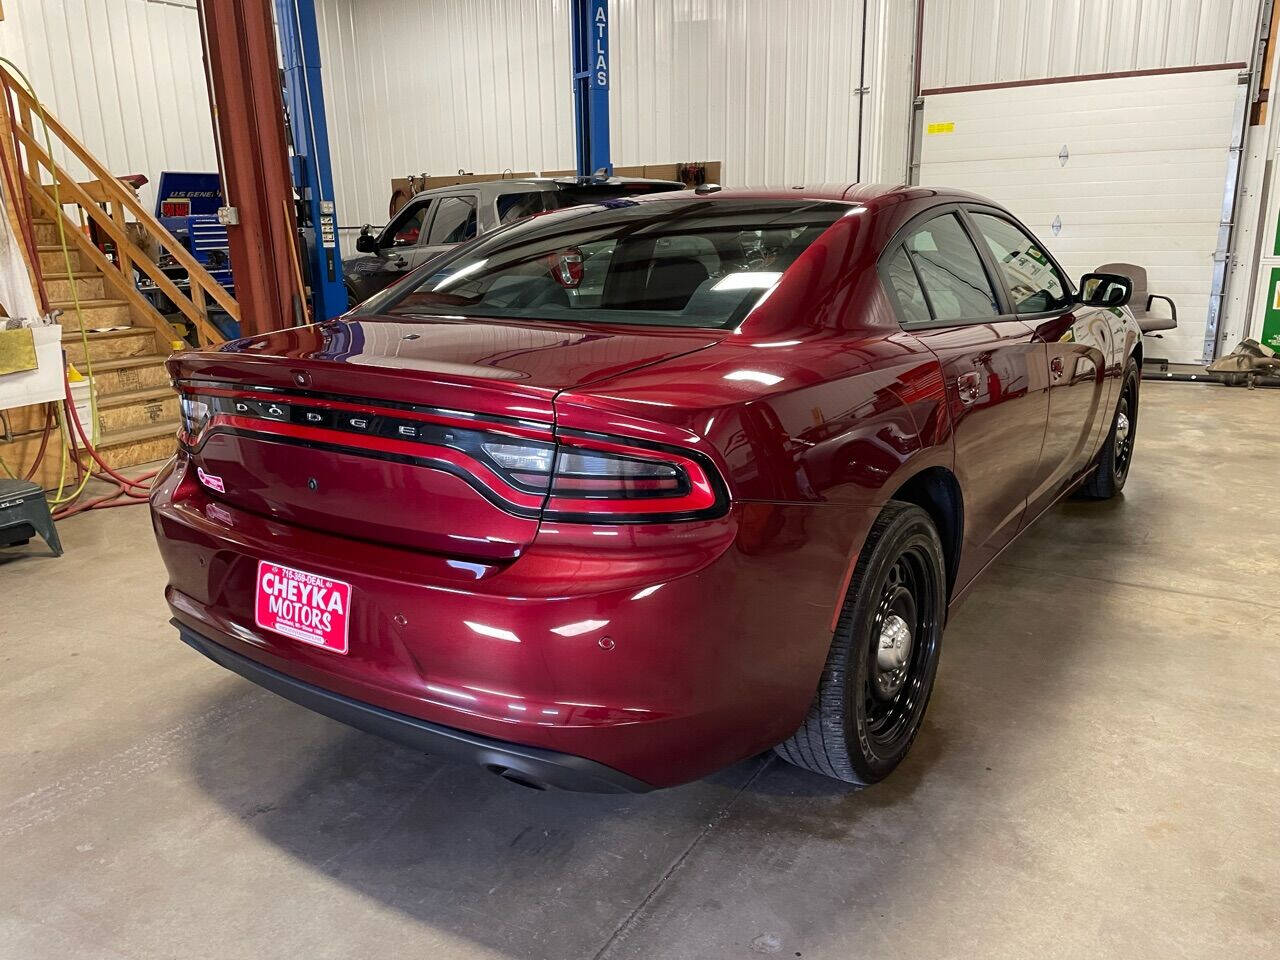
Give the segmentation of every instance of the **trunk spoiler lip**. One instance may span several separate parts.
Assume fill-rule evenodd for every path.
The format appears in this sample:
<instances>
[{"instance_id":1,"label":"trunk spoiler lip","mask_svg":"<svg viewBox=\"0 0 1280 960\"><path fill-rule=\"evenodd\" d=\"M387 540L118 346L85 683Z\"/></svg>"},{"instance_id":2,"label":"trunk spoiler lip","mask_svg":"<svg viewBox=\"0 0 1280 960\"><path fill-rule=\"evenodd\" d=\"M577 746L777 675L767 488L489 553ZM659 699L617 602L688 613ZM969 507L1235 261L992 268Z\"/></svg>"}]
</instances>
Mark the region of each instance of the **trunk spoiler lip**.
<instances>
[{"instance_id":1,"label":"trunk spoiler lip","mask_svg":"<svg viewBox=\"0 0 1280 960\"><path fill-rule=\"evenodd\" d=\"M292 399L314 400L319 404L343 404L362 409L382 408L406 412L447 417L478 425L485 423L503 424L537 430L548 430L553 426L551 421L474 411L462 410L430 404L338 393L301 388L293 388L233 382L195 377L175 378L175 386L179 393L194 393L199 394L217 391L219 395L267 396L283 400Z\"/></svg>"}]
</instances>

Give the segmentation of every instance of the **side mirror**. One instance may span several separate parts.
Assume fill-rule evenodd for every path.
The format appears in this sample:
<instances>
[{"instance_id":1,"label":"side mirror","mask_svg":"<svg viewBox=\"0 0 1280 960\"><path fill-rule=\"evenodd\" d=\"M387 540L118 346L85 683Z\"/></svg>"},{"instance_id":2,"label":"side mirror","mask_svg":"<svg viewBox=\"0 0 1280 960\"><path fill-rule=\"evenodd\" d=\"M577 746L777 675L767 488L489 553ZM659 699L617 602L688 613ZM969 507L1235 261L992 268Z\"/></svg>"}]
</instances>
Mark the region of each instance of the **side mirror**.
<instances>
[{"instance_id":1,"label":"side mirror","mask_svg":"<svg viewBox=\"0 0 1280 960\"><path fill-rule=\"evenodd\" d=\"M1104 273L1087 273L1081 279L1081 303L1088 306L1116 308L1126 305L1132 296L1133 285L1131 279L1123 275Z\"/></svg>"},{"instance_id":2,"label":"side mirror","mask_svg":"<svg viewBox=\"0 0 1280 960\"><path fill-rule=\"evenodd\" d=\"M363 253L375 254L379 252L379 247L376 239L370 232L372 226L366 223L361 229L356 241L356 251Z\"/></svg>"}]
</instances>

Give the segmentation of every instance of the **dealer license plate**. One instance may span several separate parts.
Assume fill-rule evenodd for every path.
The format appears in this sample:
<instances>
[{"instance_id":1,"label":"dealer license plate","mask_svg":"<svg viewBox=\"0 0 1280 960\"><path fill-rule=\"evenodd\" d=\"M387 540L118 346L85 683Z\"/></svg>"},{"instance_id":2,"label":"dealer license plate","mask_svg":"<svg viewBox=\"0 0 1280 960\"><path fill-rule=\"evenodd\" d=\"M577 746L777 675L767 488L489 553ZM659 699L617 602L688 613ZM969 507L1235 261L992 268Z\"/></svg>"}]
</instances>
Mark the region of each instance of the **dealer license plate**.
<instances>
[{"instance_id":1,"label":"dealer license plate","mask_svg":"<svg viewBox=\"0 0 1280 960\"><path fill-rule=\"evenodd\" d=\"M257 567L255 619L258 626L336 653L348 653L348 631L351 584L261 560Z\"/></svg>"}]
</instances>

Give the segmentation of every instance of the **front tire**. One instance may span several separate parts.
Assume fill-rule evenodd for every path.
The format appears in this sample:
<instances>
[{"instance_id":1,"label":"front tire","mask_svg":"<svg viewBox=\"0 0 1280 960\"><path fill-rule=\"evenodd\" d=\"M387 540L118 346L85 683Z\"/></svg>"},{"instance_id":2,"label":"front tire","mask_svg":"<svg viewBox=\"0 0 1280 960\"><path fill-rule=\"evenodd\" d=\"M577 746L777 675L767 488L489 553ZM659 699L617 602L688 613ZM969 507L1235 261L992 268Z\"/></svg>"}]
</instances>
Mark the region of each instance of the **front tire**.
<instances>
[{"instance_id":1,"label":"front tire","mask_svg":"<svg viewBox=\"0 0 1280 960\"><path fill-rule=\"evenodd\" d=\"M941 542L930 516L920 506L891 500L873 525L852 577L816 696L800 729L775 749L782 758L803 768L862 787L882 780L902 761L919 731L933 686L940 652L946 602L946 576Z\"/></svg>"},{"instance_id":2,"label":"front tire","mask_svg":"<svg viewBox=\"0 0 1280 960\"><path fill-rule=\"evenodd\" d=\"M1126 366L1121 392L1111 427L1094 471L1080 489L1081 496L1088 499L1103 500L1112 498L1123 489L1131 465L1137 426L1139 372L1136 360L1131 357Z\"/></svg>"}]
</instances>

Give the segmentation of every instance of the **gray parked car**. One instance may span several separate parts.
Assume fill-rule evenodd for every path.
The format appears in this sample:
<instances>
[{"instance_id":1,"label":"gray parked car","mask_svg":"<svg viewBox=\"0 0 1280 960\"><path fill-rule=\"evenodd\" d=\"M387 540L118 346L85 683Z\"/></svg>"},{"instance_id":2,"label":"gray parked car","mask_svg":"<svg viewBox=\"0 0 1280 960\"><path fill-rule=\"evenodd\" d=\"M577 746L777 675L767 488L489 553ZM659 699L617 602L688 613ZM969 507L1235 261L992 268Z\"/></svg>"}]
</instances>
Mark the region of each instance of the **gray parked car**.
<instances>
[{"instance_id":1,"label":"gray parked car","mask_svg":"<svg viewBox=\"0 0 1280 960\"><path fill-rule=\"evenodd\" d=\"M603 201L627 196L686 189L679 181L633 178L581 178L495 180L442 187L416 194L376 235L370 226L363 227L356 243L357 254L343 262L349 307L363 301L418 266L455 245L528 216L573 205Z\"/></svg>"}]
</instances>

